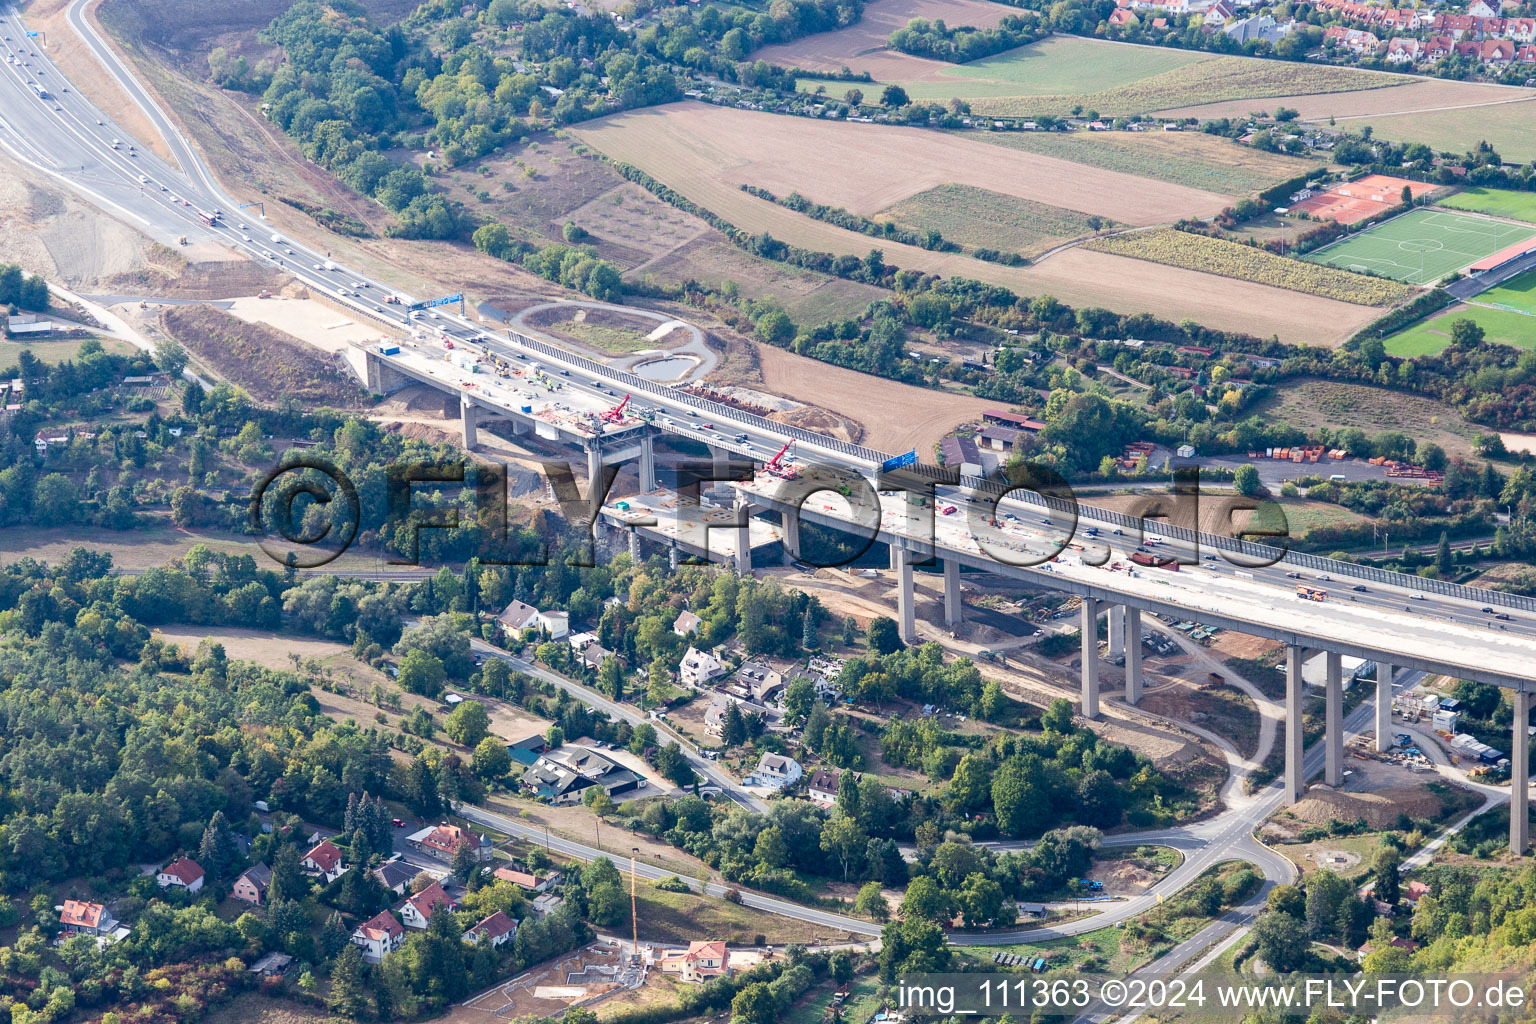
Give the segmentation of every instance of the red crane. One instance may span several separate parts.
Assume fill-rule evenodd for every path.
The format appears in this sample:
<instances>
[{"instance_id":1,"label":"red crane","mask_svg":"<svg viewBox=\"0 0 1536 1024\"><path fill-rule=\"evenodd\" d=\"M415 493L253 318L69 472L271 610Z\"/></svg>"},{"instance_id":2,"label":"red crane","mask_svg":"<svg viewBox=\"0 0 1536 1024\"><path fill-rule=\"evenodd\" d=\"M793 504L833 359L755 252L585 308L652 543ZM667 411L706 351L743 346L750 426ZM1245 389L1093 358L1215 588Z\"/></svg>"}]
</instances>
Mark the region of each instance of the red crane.
<instances>
[{"instance_id":1,"label":"red crane","mask_svg":"<svg viewBox=\"0 0 1536 1024\"><path fill-rule=\"evenodd\" d=\"M767 474L785 479L790 479L797 475L798 469L792 464L783 462L783 458L794 443L792 439L784 445L763 467L763 471Z\"/></svg>"},{"instance_id":2,"label":"red crane","mask_svg":"<svg viewBox=\"0 0 1536 1024\"><path fill-rule=\"evenodd\" d=\"M618 422L622 417L623 412L630 400L630 395L626 394L621 402L615 407L601 414L601 418L603 422L611 423Z\"/></svg>"}]
</instances>

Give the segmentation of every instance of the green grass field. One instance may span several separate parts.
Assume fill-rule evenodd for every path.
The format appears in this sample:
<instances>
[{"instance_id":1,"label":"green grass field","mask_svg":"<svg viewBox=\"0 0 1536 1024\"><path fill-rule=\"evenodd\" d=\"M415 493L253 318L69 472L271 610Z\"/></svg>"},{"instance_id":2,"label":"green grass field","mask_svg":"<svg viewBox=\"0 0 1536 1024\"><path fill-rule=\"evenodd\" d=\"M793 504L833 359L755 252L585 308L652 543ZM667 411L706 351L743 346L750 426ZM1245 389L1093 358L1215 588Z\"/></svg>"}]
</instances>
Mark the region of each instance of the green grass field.
<instances>
[{"instance_id":1,"label":"green grass field","mask_svg":"<svg viewBox=\"0 0 1536 1024\"><path fill-rule=\"evenodd\" d=\"M1516 219L1536 223L1536 193L1530 192L1475 187L1464 190L1441 201L1438 205L1448 208Z\"/></svg>"},{"instance_id":2,"label":"green grass field","mask_svg":"<svg viewBox=\"0 0 1536 1024\"><path fill-rule=\"evenodd\" d=\"M938 230L947 239L964 245L1032 255L1068 239L1089 234L1093 231L1085 214L965 185L948 184L937 186L912 196L882 212L879 218L921 231ZM1112 222L1102 219L1106 228Z\"/></svg>"},{"instance_id":3,"label":"green grass field","mask_svg":"<svg viewBox=\"0 0 1536 1024\"><path fill-rule=\"evenodd\" d=\"M1213 58L1198 51L1136 46L1108 47L1080 37L1056 36L967 64L944 67L940 75L959 83L949 88L970 88L972 83L995 83L1002 91L985 91L979 95L1088 94L1123 88L1149 77ZM935 88L945 88L943 83L935 83Z\"/></svg>"},{"instance_id":4,"label":"green grass field","mask_svg":"<svg viewBox=\"0 0 1536 1024\"><path fill-rule=\"evenodd\" d=\"M22 351L27 351L44 363L55 364L76 358L84 341L79 339L43 341L0 340L0 368L15 366ZM100 338L102 349L109 355L127 355L137 351L130 343L111 338Z\"/></svg>"},{"instance_id":5,"label":"green grass field","mask_svg":"<svg viewBox=\"0 0 1536 1024\"><path fill-rule=\"evenodd\" d=\"M1508 307L1536 316L1536 269L1526 272L1476 296L1474 301L1480 304ZM1536 324L1532 324L1532 329L1536 331Z\"/></svg>"},{"instance_id":6,"label":"green grass field","mask_svg":"<svg viewBox=\"0 0 1536 1024\"><path fill-rule=\"evenodd\" d=\"M1378 275L1413 284L1431 283L1503 248L1536 236L1536 227L1526 228L1478 216L1429 209L1413 211L1308 255L1303 259L1346 269L1367 270Z\"/></svg>"},{"instance_id":7,"label":"green grass field","mask_svg":"<svg viewBox=\"0 0 1536 1024\"><path fill-rule=\"evenodd\" d=\"M1455 307L1433 318L1416 324L1385 339L1386 350L1391 355L1403 358L1437 354L1449 346L1451 325L1457 319L1471 319L1483 327L1487 342L1536 350L1536 316L1475 305Z\"/></svg>"}]
</instances>

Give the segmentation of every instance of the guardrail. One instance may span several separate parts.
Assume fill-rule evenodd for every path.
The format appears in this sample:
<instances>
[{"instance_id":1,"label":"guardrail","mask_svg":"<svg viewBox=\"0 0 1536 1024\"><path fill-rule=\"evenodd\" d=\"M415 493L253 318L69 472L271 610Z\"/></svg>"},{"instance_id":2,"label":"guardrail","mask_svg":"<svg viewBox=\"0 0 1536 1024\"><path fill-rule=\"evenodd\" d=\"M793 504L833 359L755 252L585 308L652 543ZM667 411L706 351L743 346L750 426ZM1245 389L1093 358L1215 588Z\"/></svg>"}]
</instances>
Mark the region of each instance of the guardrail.
<instances>
[{"instance_id":1,"label":"guardrail","mask_svg":"<svg viewBox=\"0 0 1536 1024\"><path fill-rule=\"evenodd\" d=\"M1281 562L1331 575L1337 575L1450 597L1487 606L1497 606L1536 613L1536 598L1441 581L1274 547L1247 540L1203 533L1160 520L1151 520L1031 491L1020 500L1139 530L1149 529L1197 545L1246 555L1268 563ZM653 382L509 329L506 334L520 345L600 377L617 380L633 390L678 401L726 419L833 450L876 467L891 458L889 454L759 416ZM998 492L1006 489L999 481L982 477L962 477L959 485L974 492ZM916 466L917 471L935 468Z\"/></svg>"}]
</instances>

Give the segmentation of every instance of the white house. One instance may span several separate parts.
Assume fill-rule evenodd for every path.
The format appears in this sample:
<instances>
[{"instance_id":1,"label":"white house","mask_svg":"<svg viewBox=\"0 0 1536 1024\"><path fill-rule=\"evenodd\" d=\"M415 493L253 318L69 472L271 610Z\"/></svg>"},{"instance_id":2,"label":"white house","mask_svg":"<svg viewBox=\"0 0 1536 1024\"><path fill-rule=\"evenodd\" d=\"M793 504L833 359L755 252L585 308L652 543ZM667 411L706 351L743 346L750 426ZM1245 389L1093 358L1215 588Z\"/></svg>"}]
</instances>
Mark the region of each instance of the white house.
<instances>
[{"instance_id":1,"label":"white house","mask_svg":"<svg viewBox=\"0 0 1536 1024\"><path fill-rule=\"evenodd\" d=\"M301 870L305 873L323 878L326 883L333 882L346 871L341 850L328 840L321 840L300 861Z\"/></svg>"},{"instance_id":2,"label":"white house","mask_svg":"<svg viewBox=\"0 0 1536 1024\"><path fill-rule=\"evenodd\" d=\"M715 977L728 973L728 948L725 941L693 941L686 951L681 950L667 951L656 964L663 973L678 975L679 980L689 983L701 984Z\"/></svg>"},{"instance_id":3,"label":"white house","mask_svg":"<svg viewBox=\"0 0 1536 1024\"><path fill-rule=\"evenodd\" d=\"M451 911L456 907L439 883L434 881L418 893L407 899L400 909L401 917L404 925L414 929L423 930L427 928L432 914L437 907L442 906Z\"/></svg>"},{"instance_id":4,"label":"white house","mask_svg":"<svg viewBox=\"0 0 1536 1024\"><path fill-rule=\"evenodd\" d=\"M757 785L772 789L784 789L797 783L802 775L802 768L797 761L787 756L773 753L764 753L754 772L746 780L747 785Z\"/></svg>"},{"instance_id":5,"label":"white house","mask_svg":"<svg viewBox=\"0 0 1536 1024\"><path fill-rule=\"evenodd\" d=\"M720 661L711 654L690 647L684 655L679 668L679 678L681 683L699 689L724 673L724 668Z\"/></svg>"},{"instance_id":6,"label":"white house","mask_svg":"<svg viewBox=\"0 0 1536 1024\"><path fill-rule=\"evenodd\" d=\"M812 803L825 807L830 807L836 803L841 776L837 769L819 768L811 774L808 786L808 795Z\"/></svg>"},{"instance_id":7,"label":"white house","mask_svg":"<svg viewBox=\"0 0 1536 1024\"><path fill-rule=\"evenodd\" d=\"M701 618L693 612L685 610L678 615L673 624L673 631L676 636L686 637L698 631L701 624Z\"/></svg>"},{"instance_id":8,"label":"white house","mask_svg":"<svg viewBox=\"0 0 1536 1024\"><path fill-rule=\"evenodd\" d=\"M521 637L527 630L538 629L547 632L552 640L566 639L569 633L569 614L562 611L541 611L523 602L515 600L509 603L497 619L504 637Z\"/></svg>"},{"instance_id":9,"label":"white house","mask_svg":"<svg viewBox=\"0 0 1536 1024\"><path fill-rule=\"evenodd\" d=\"M399 948L403 940L403 926L387 909L358 927L352 934L352 942L362 948L364 961L371 963L379 963L388 955Z\"/></svg>"},{"instance_id":10,"label":"white house","mask_svg":"<svg viewBox=\"0 0 1536 1024\"><path fill-rule=\"evenodd\" d=\"M188 858L182 857L163 868L157 875L157 883L162 888L182 888L191 894L202 890L205 878L204 869Z\"/></svg>"},{"instance_id":11,"label":"white house","mask_svg":"<svg viewBox=\"0 0 1536 1024\"><path fill-rule=\"evenodd\" d=\"M499 910L482 920L463 933L463 941L474 945L484 938L494 947L498 947L514 938L518 923Z\"/></svg>"}]
</instances>

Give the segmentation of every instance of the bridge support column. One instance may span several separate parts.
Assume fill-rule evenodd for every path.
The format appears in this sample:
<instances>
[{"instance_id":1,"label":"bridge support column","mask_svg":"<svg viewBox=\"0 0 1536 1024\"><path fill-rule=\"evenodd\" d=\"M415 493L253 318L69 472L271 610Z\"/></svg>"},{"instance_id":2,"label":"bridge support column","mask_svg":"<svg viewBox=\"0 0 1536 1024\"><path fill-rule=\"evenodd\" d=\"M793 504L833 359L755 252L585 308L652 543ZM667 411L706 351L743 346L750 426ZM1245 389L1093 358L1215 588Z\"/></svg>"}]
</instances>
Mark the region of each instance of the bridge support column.
<instances>
[{"instance_id":1,"label":"bridge support column","mask_svg":"<svg viewBox=\"0 0 1536 1024\"><path fill-rule=\"evenodd\" d=\"M784 554L784 560L787 564L800 557L800 523L798 511L786 511L781 514L782 547Z\"/></svg>"},{"instance_id":2,"label":"bridge support column","mask_svg":"<svg viewBox=\"0 0 1536 1024\"><path fill-rule=\"evenodd\" d=\"M964 621L963 600L960 581L960 566L958 561L952 558L943 559L944 614L946 626L954 627Z\"/></svg>"},{"instance_id":3,"label":"bridge support column","mask_svg":"<svg viewBox=\"0 0 1536 1024\"><path fill-rule=\"evenodd\" d=\"M668 551L669 568L674 571L678 569L680 562L680 549L675 542L669 546Z\"/></svg>"},{"instance_id":4,"label":"bridge support column","mask_svg":"<svg viewBox=\"0 0 1536 1024\"><path fill-rule=\"evenodd\" d=\"M1125 609L1123 605L1115 605L1110 607L1107 613L1108 623L1108 653L1111 661L1124 654L1124 637Z\"/></svg>"},{"instance_id":5,"label":"bridge support column","mask_svg":"<svg viewBox=\"0 0 1536 1024\"><path fill-rule=\"evenodd\" d=\"M1343 781L1342 667L1340 653L1326 651L1325 718L1325 783L1332 787L1341 786Z\"/></svg>"},{"instance_id":6,"label":"bridge support column","mask_svg":"<svg viewBox=\"0 0 1536 1024\"><path fill-rule=\"evenodd\" d=\"M1124 626L1126 701L1133 705L1140 702L1143 687L1141 630L1141 609L1132 607L1124 607Z\"/></svg>"},{"instance_id":7,"label":"bridge support column","mask_svg":"<svg viewBox=\"0 0 1536 1024\"><path fill-rule=\"evenodd\" d=\"M889 569L893 572L897 571L899 567L898 554L898 548L894 543L889 546Z\"/></svg>"},{"instance_id":8,"label":"bridge support column","mask_svg":"<svg viewBox=\"0 0 1536 1024\"><path fill-rule=\"evenodd\" d=\"M735 507L737 517L741 523L735 530L735 564L738 574L743 576L750 575L752 571L752 561L750 537L751 508L749 504L738 497Z\"/></svg>"},{"instance_id":9,"label":"bridge support column","mask_svg":"<svg viewBox=\"0 0 1536 1024\"><path fill-rule=\"evenodd\" d=\"M588 481L592 492L592 498L594 502L598 500L596 492L602 477L602 452L600 446L595 443L589 443L586 448Z\"/></svg>"},{"instance_id":10,"label":"bridge support column","mask_svg":"<svg viewBox=\"0 0 1536 1024\"><path fill-rule=\"evenodd\" d=\"M461 410L462 444L465 449L472 450L477 446L477 429L478 409L466 398L461 398Z\"/></svg>"},{"instance_id":11,"label":"bridge support column","mask_svg":"<svg viewBox=\"0 0 1536 1024\"><path fill-rule=\"evenodd\" d=\"M896 563L896 569L898 576L898 621L900 636L905 644L915 644L917 640L915 630L914 584L911 552L899 547L892 548Z\"/></svg>"},{"instance_id":12,"label":"bridge support column","mask_svg":"<svg viewBox=\"0 0 1536 1024\"><path fill-rule=\"evenodd\" d=\"M637 562L642 561L641 548L641 538L638 529L630 528L628 537L629 553L632 561Z\"/></svg>"},{"instance_id":13,"label":"bridge support column","mask_svg":"<svg viewBox=\"0 0 1536 1024\"><path fill-rule=\"evenodd\" d=\"M638 468L639 488L642 493L654 491L657 487L654 445L654 437L648 435L641 440L641 451Z\"/></svg>"},{"instance_id":14,"label":"bridge support column","mask_svg":"<svg viewBox=\"0 0 1536 1024\"><path fill-rule=\"evenodd\" d=\"M1512 694L1514 711L1510 759L1511 767L1510 850L1514 856L1523 856L1529 843L1529 743L1528 724L1532 703L1532 695L1527 692L1516 692Z\"/></svg>"},{"instance_id":15,"label":"bridge support column","mask_svg":"<svg viewBox=\"0 0 1536 1024\"><path fill-rule=\"evenodd\" d=\"M1099 657L1097 639L1097 621L1100 603L1097 599L1086 597L1082 599L1081 620L1081 688L1081 714L1087 719L1096 719L1099 715Z\"/></svg>"},{"instance_id":16,"label":"bridge support column","mask_svg":"<svg viewBox=\"0 0 1536 1024\"><path fill-rule=\"evenodd\" d=\"M1302 707L1304 692L1302 670L1306 651L1298 646L1287 647L1286 665L1286 716L1284 770L1284 805L1292 805L1300 800L1304 789L1303 762L1304 738L1302 719Z\"/></svg>"},{"instance_id":17,"label":"bridge support column","mask_svg":"<svg viewBox=\"0 0 1536 1024\"><path fill-rule=\"evenodd\" d=\"M1376 752L1388 752L1394 744L1391 728L1391 719L1393 694L1394 666L1377 662L1375 707L1374 712L1376 736L1375 745Z\"/></svg>"}]
</instances>

